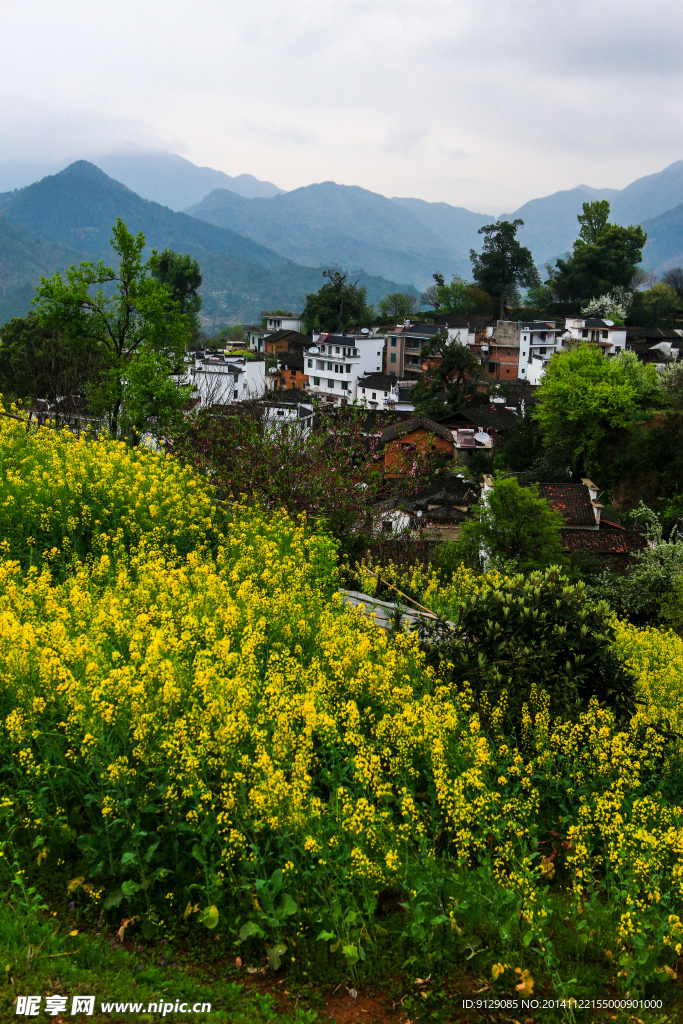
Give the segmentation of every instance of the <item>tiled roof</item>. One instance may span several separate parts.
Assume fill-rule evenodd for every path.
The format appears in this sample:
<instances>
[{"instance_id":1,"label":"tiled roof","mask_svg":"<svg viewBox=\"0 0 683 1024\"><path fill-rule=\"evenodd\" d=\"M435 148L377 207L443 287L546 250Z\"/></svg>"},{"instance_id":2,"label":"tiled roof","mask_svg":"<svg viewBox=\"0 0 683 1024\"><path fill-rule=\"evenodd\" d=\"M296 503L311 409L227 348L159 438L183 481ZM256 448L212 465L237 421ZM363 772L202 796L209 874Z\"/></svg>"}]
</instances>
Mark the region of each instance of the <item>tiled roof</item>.
<instances>
[{"instance_id":1,"label":"tiled roof","mask_svg":"<svg viewBox=\"0 0 683 1024\"><path fill-rule=\"evenodd\" d=\"M357 386L360 388L389 392L396 383L396 379L388 375L378 372L367 374L364 378L358 379Z\"/></svg>"},{"instance_id":2,"label":"tiled roof","mask_svg":"<svg viewBox=\"0 0 683 1024\"><path fill-rule=\"evenodd\" d=\"M629 348L631 342L647 341L651 344L664 340L679 342L683 341L683 338L672 329L647 328L639 327L627 327L627 345Z\"/></svg>"},{"instance_id":3,"label":"tiled roof","mask_svg":"<svg viewBox=\"0 0 683 1024\"><path fill-rule=\"evenodd\" d=\"M561 534L562 543L566 550L573 552L588 550L600 553L619 555L626 555L643 550L647 544L642 535L633 531L617 529L584 530L578 529L562 529Z\"/></svg>"},{"instance_id":4,"label":"tiled roof","mask_svg":"<svg viewBox=\"0 0 683 1024\"><path fill-rule=\"evenodd\" d=\"M294 351L291 350L279 355L279 362L281 365L290 369L295 369L304 370L304 359L302 350Z\"/></svg>"},{"instance_id":5,"label":"tiled roof","mask_svg":"<svg viewBox=\"0 0 683 1024\"><path fill-rule=\"evenodd\" d=\"M504 408L482 406L467 408L443 418L440 422L451 424L460 429L466 424L472 424L484 429L490 427L497 431L502 431L515 426L519 421L517 415Z\"/></svg>"},{"instance_id":6,"label":"tiled roof","mask_svg":"<svg viewBox=\"0 0 683 1024\"><path fill-rule=\"evenodd\" d=\"M421 428L430 433L452 442L452 432L442 425L421 415L411 415L410 419L392 425L382 432L381 439L382 443L386 443L398 439L398 438Z\"/></svg>"},{"instance_id":7,"label":"tiled roof","mask_svg":"<svg viewBox=\"0 0 683 1024\"><path fill-rule=\"evenodd\" d=\"M574 526L592 526L596 524L595 514L587 487L582 484L550 484L540 483L538 487L540 497L544 498L552 507L561 513L567 525Z\"/></svg>"},{"instance_id":8,"label":"tiled roof","mask_svg":"<svg viewBox=\"0 0 683 1024\"><path fill-rule=\"evenodd\" d=\"M429 505L440 504L473 505L478 503L480 494L478 486L467 480L449 476L438 477L412 497L411 502L417 508L425 508Z\"/></svg>"},{"instance_id":9,"label":"tiled roof","mask_svg":"<svg viewBox=\"0 0 683 1024\"><path fill-rule=\"evenodd\" d=\"M270 343L288 338L293 335L298 335L298 332L288 329L283 329L270 333L266 334L265 339L266 342Z\"/></svg>"}]
</instances>

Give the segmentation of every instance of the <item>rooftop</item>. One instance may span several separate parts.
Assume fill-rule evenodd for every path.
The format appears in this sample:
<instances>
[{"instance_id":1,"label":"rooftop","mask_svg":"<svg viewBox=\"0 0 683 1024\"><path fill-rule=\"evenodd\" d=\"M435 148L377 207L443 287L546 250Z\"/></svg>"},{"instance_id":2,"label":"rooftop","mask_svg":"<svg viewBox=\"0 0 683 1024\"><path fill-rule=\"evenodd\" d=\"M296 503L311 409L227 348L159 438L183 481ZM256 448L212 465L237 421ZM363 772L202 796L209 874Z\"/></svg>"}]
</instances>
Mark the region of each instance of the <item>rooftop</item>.
<instances>
[{"instance_id":1,"label":"rooftop","mask_svg":"<svg viewBox=\"0 0 683 1024\"><path fill-rule=\"evenodd\" d=\"M539 483L538 488L540 497L544 498L553 508L560 512L564 519L566 525L577 526L596 526L595 514L588 489L584 484L551 484Z\"/></svg>"},{"instance_id":2,"label":"rooftop","mask_svg":"<svg viewBox=\"0 0 683 1024\"><path fill-rule=\"evenodd\" d=\"M357 387L385 392L389 393L396 384L396 379L388 375L378 372L373 372L358 380Z\"/></svg>"},{"instance_id":3,"label":"rooftop","mask_svg":"<svg viewBox=\"0 0 683 1024\"><path fill-rule=\"evenodd\" d=\"M452 432L444 426L420 414L417 414L402 422L396 423L384 430L381 435L381 441L385 444L420 429L452 442Z\"/></svg>"}]
</instances>

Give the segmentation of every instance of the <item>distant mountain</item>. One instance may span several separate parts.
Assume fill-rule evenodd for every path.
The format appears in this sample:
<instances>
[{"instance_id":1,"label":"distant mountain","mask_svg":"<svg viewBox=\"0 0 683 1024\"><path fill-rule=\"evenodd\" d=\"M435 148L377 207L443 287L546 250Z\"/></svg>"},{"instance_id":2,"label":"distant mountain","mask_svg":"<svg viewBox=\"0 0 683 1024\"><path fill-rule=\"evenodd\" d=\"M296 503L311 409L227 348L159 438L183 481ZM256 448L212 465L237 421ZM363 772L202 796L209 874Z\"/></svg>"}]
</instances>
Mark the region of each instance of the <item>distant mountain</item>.
<instances>
[{"instance_id":1,"label":"distant mountain","mask_svg":"<svg viewBox=\"0 0 683 1024\"><path fill-rule=\"evenodd\" d=\"M469 277L471 269L469 254L471 248L480 249L482 240L478 233L480 227L496 220L495 216L475 213L460 207L452 206L444 202L428 202L420 199L402 198L392 198L392 202L405 208L418 220L438 236L449 250L458 255L462 262L462 273Z\"/></svg>"},{"instance_id":2,"label":"distant mountain","mask_svg":"<svg viewBox=\"0 0 683 1024\"><path fill-rule=\"evenodd\" d=\"M678 206L683 202L683 160L672 164L660 172L646 176L636 180L616 194L611 201L611 216L615 222L625 225L642 223Z\"/></svg>"},{"instance_id":3,"label":"distant mountain","mask_svg":"<svg viewBox=\"0 0 683 1024\"><path fill-rule=\"evenodd\" d=\"M571 248L579 230L577 214L582 213L583 202L592 202L599 199L608 199L612 202L613 197L618 194L616 189L594 189L584 184L573 189L560 191L548 196L529 201L513 213L500 215L497 220L510 220L521 218L525 225L519 229L517 236L522 243L531 249L536 264L540 266L562 254Z\"/></svg>"},{"instance_id":4,"label":"distant mountain","mask_svg":"<svg viewBox=\"0 0 683 1024\"><path fill-rule=\"evenodd\" d=\"M49 276L84 257L78 252L40 238L0 218L0 325L15 316L24 315L31 309L31 301L35 294L35 288L42 276Z\"/></svg>"},{"instance_id":5,"label":"distant mountain","mask_svg":"<svg viewBox=\"0 0 683 1024\"><path fill-rule=\"evenodd\" d=\"M683 203L657 217L642 222L642 227L648 233L648 238L643 255L643 264L649 268L661 272L676 266L683 266Z\"/></svg>"},{"instance_id":6,"label":"distant mountain","mask_svg":"<svg viewBox=\"0 0 683 1024\"><path fill-rule=\"evenodd\" d=\"M323 282L320 268L299 266L250 238L145 200L86 161L78 161L59 173L13 193L0 195L0 214L7 238L0 235L0 269L5 264L13 275L7 293L15 298L3 307L7 316L26 314L40 274L48 274L83 258L100 258L110 263L113 255L109 242L113 225L120 215L131 231L144 231L149 249L170 248L198 259L203 272L203 311L209 327L258 319L261 310L270 307L300 307L307 293L318 289ZM396 281L360 274L360 282L367 286L369 299L372 303L391 291L407 288Z\"/></svg>"},{"instance_id":7,"label":"distant mountain","mask_svg":"<svg viewBox=\"0 0 683 1024\"><path fill-rule=\"evenodd\" d=\"M401 203L359 187L325 182L303 187L269 199L246 199L224 189L214 190L200 203L188 208L187 213L213 224L239 232L300 263L319 265L335 264L347 267L361 267L369 274L411 281L420 288L430 282L435 269L448 274L470 270L462 247L448 246L441 237Z\"/></svg>"},{"instance_id":8,"label":"distant mountain","mask_svg":"<svg viewBox=\"0 0 683 1024\"><path fill-rule=\"evenodd\" d=\"M176 154L160 152L119 152L93 158L93 162L111 177L124 184L142 197L157 202L178 212L198 202L215 188L225 188L245 197L271 197L284 192L271 182L261 181L249 174L242 174L234 177L209 167L201 167Z\"/></svg>"}]
</instances>

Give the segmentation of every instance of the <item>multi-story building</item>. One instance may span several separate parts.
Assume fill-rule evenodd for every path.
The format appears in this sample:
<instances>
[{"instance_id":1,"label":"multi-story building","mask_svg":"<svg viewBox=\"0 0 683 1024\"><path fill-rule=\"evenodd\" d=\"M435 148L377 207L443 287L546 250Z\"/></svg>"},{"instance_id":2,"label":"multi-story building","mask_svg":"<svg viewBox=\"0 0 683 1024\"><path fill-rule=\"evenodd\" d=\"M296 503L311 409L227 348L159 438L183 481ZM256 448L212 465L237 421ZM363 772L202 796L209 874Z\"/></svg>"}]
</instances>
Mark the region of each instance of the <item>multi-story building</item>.
<instances>
[{"instance_id":1,"label":"multi-story building","mask_svg":"<svg viewBox=\"0 0 683 1024\"><path fill-rule=\"evenodd\" d=\"M267 311L261 313L261 317L266 320L266 333L270 333L282 330L290 330L296 332L301 332L301 320L300 315L291 313L272 313Z\"/></svg>"},{"instance_id":2,"label":"multi-story building","mask_svg":"<svg viewBox=\"0 0 683 1024\"><path fill-rule=\"evenodd\" d=\"M327 403L340 404L356 400L357 380L369 373L381 372L384 343L384 337L373 335L366 328L359 335L313 334L313 344L304 349L304 370L308 377L308 392L316 394Z\"/></svg>"},{"instance_id":3,"label":"multi-story building","mask_svg":"<svg viewBox=\"0 0 683 1024\"><path fill-rule=\"evenodd\" d=\"M495 325L488 328L489 336L488 370L491 377L498 380L527 380L533 384L539 383L546 365L554 353L561 350L564 332L552 321L519 321L515 322L498 320Z\"/></svg>"},{"instance_id":4,"label":"multi-story building","mask_svg":"<svg viewBox=\"0 0 683 1024\"><path fill-rule=\"evenodd\" d=\"M384 371L387 375L408 380L418 380L423 371L423 362L422 349L432 342L442 329L438 324L412 324L407 320L403 325L399 325L393 330L387 331L387 338Z\"/></svg>"}]
</instances>

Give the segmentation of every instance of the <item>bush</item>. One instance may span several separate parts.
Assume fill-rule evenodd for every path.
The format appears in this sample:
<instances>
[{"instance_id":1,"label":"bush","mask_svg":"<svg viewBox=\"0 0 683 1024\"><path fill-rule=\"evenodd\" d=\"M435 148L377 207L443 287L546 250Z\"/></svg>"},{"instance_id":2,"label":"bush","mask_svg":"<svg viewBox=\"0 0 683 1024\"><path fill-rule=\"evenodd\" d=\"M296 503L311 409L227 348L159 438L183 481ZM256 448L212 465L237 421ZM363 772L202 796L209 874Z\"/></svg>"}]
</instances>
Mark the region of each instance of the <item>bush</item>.
<instances>
[{"instance_id":1,"label":"bush","mask_svg":"<svg viewBox=\"0 0 683 1024\"><path fill-rule=\"evenodd\" d=\"M612 711L617 721L627 723L635 709L635 681L614 651L615 630L612 614L605 603L595 605L588 601L583 584L573 585L554 568L542 573L514 577L466 598L459 610L456 630L441 625L424 628L423 635L432 648L432 657L440 672L447 671L458 686L470 689L486 724L497 723L519 733L534 692L547 692L549 718L576 721L594 701Z\"/></svg>"}]
</instances>

